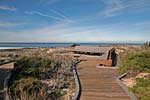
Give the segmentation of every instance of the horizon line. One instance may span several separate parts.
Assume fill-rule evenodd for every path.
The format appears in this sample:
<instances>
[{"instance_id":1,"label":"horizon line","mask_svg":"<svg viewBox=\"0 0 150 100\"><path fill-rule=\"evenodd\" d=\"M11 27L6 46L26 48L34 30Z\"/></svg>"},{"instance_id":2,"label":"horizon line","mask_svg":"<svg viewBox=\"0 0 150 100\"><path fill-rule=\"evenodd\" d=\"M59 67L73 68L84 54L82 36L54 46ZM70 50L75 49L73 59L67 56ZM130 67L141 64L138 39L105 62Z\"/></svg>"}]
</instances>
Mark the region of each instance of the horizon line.
<instances>
[{"instance_id":1,"label":"horizon line","mask_svg":"<svg viewBox=\"0 0 150 100\"><path fill-rule=\"evenodd\" d=\"M104 43L117 44L142 44L147 42L148 41L144 42L0 42L0 44L5 43L67 43L71 44L82 43L92 43L90 44L95 43Z\"/></svg>"}]
</instances>

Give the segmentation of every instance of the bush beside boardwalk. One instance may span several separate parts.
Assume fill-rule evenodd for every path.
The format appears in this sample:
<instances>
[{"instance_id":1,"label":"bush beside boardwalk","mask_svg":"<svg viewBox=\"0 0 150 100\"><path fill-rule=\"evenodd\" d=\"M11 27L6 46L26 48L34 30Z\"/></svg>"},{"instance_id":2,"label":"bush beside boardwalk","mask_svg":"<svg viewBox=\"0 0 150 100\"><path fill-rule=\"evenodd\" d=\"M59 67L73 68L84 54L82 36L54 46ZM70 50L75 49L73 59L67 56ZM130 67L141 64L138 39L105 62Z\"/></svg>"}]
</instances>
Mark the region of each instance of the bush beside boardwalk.
<instances>
[{"instance_id":1,"label":"bush beside boardwalk","mask_svg":"<svg viewBox=\"0 0 150 100\"><path fill-rule=\"evenodd\" d=\"M16 62L15 66L15 70L13 70L12 74L11 79L9 82L9 91L10 99L13 100L19 99L22 100L26 99L33 100L55 100L68 99L68 98L71 100L73 96L74 86L74 81L73 74L71 68L71 66L73 62L71 58L67 57L51 57L51 59L47 58L37 57L24 57L22 58ZM69 91L71 93L69 94L68 93ZM66 95L68 96L66 97L65 97ZM68 94L69 96L70 95L70 98L69 97Z\"/></svg>"},{"instance_id":2,"label":"bush beside boardwalk","mask_svg":"<svg viewBox=\"0 0 150 100\"><path fill-rule=\"evenodd\" d=\"M123 73L128 72L127 79L125 79L123 80L131 79L130 81L132 82L133 86L132 85L129 89L134 92L139 99L140 100L150 100L150 50L148 46L146 45L142 46L142 49L137 52L137 51L134 53L130 53L125 56L122 64L119 68L119 72ZM139 52L140 51L142 52Z\"/></svg>"},{"instance_id":3,"label":"bush beside boardwalk","mask_svg":"<svg viewBox=\"0 0 150 100\"><path fill-rule=\"evenodd\" d=\"M120 66L120 72L124 73L124 72L128 71L129 73L131 71L133 75L133 71L135 74L142 72L150 72L150 51L146 51L148 52L141 52L128 54L124 59L122 66Z\"/></svg>"}]
</instances>

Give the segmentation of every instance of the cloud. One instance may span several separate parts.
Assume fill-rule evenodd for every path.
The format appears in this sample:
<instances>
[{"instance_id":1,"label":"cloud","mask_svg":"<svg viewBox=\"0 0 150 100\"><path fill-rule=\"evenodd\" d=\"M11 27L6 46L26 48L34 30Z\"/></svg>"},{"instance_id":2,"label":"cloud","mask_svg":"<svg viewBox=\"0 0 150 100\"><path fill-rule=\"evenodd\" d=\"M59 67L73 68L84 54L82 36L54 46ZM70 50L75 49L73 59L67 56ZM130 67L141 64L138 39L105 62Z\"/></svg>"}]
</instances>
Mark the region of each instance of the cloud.
<instances>
[{"instance_id":1,"label":"cloud","mask_svg":"<svg viewBox=\"0 0 150 100\"><path fill-rule=\"evenodd\" d=\"M123 5L122 5L120 0L103 0L104 4L106 5L105 10L104 10L98 14L101 16L110 17L118 15L123 8Z\"/></svg>"},{"instance_id":2,"label":"cloud","mask_svg":"<svg viewBox=\"0 0 150 100\"><path fill-rule=\"evenodd\" d=\"M70 19L70 18L63 14L55 10L51 10L51 12L63 18L67 21L69 22L73 22L74 21Z\"/></svg>"},{"instance_id":3,"label":"cloud","mask_svg":"<svg viewBox=\"0 0 150 100\"><path fill-rule=\"evenodd\" d=\"M47 0L48 4L54 4L59 2L63 0Z\"/></svg>"},{"instance_id":4,"label":"cloud","mask_svg":"<svg viewBox=\"0 0 150 100\"><path fill-rule=\"evenodd\" d=\"M74 23L59 22L52 25L50 25L46 27L42 27L34 29L26 30L21 30L16 32L10 31L0 32L1 35L0 40L2 42L27 42L25 41L32 42L125 42L134 41L132 42L144 41L149 39L150 35L146 33L138 27L130 25L127 25L123 23L117 24L98 25L90 26L84 26L74 25ZM125 31L122 31L123 30ZM128 31L129 30L131 31Z\"/></svg>"},{"instance_id":5,"label":"cloud","mask_svg":"<svg viewBox=\"0 0 150 100\"><path fill-rule=\"evenodd\" d=\"M4 10L11 11L16 11L17 9L18 8L6 6L0 5L0 10Z\"/></svg>"},{"instance_id":6,"label":"cloud","mask_svg":"<svg viewBox=\"0 0 150 100\"><path fill-rule=\"evenodd\" d=\"M130 25L132 25L138 27L146 26L149 27L150 25L150 20L145 20L147 21L137 22Z\"/></svg>"},{"instance_id":7,"label":"cloud","mask_svg":"<svg viewBox=\"0 0 150 100\"><path fill-rule=\"evenodd\" d=\"M39 0L40 5L41 4L45 3L43 4L49 4L50 5L55 4L62 1L63 0Z\"/></svg>"},{"instance_id":8,"label":"cloud","mask_svg":"<svg viewBox=\"0 0 150 100\"><path fill-rule=\"evenodd\" d=\"M128 2L124 2L126 9L127 7L130 8L136 8L134 9L141 8L149 8L150 6L150 1L148 0L129 0Z\"/></svg>"},{"instance_id":9,"label":"cloud","mask_svg":"<svg viewBox=\"0 0 150 100\"><path fill-rule=\"evenodd\" d=\"M12 27L16 27L17 26L26 24L27 23L22 23L10 22L0 22L0 28L5 28Z\"/></svg>"},{"instance_id":10,"label":"cloud","mask_svg":"<svg viewBox=\"0 0 150 100\"><path fill-rule=\"evenodd\" d=\"M105 5L105 6L104 10L98 13L99 16L110 17L116 16L121 14L130 13L130 12L133 13L137 13L137 12L139 13L143 11L145 12L146 10L149 11L150 9L150 0L102 0Z\"/></svg>"},{"instance_id":11,"label":"cloud","mask_svg":"<svg viewBox=\"0 0 150 100\"><path fill-rule=\"evenodd\" d=\"M56 20L60 21L73 22L70 18L59 12L54 10L51 10L51 12L58 16L58 17L50 15L45 14L37 11L25 11L24 13L26 14L37 15L50 18Z\"/></svg>"},{"instance_id":12,"label":"cloud","mask_svg":"<svg viewBox=\"0 0 150 100\"><path fill-rule=\"evenodd\" d=\"M54 16L48 15L40 12L34 11L32 11L28 12L30 11L25 11L24 13L33 15L37 15L50 18L57 20L62 20L62 19Z\"/></svg>"}]
</instances>

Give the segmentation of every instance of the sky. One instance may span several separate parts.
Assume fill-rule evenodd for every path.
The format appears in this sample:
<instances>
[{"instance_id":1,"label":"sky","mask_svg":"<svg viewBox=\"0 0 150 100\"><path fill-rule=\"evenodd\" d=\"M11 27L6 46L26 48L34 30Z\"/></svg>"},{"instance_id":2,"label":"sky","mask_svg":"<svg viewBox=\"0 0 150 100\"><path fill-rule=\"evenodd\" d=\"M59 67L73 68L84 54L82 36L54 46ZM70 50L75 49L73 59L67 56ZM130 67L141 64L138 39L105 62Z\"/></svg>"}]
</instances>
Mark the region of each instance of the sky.
<instances>
[{"instance_id":1,"label":"sky","mask_svg":"<svg viewBox=\"0 0 150 100\"><path fill-rule=\"evenodd\" d=\"M74 42L89 42L93 43L102 42L106 42L112 43L117 42L124 43L124 42L128 43L132 42L133 43L139 43L143 42L150 41L150 0L0 0L0 42Z\"/></svg>"}]
</instances>

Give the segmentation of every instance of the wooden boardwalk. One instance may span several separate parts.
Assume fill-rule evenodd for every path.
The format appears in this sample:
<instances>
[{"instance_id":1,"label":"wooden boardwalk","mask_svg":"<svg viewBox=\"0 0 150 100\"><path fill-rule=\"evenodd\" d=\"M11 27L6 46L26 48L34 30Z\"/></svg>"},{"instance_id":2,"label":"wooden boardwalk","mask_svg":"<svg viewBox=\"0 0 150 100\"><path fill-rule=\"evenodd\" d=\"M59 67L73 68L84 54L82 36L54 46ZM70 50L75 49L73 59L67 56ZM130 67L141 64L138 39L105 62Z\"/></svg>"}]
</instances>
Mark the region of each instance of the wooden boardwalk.
<instances>
[{"instance_id":1,"label":"wooden boardwalk","mask_svg":"<svg viewBox=\"0 0 150 100\"><path fill-rule=\"evenodd\" d=\"M79 76L81 84L81 88L82 88L81 92L81 96L80 100L131 100L129 96L127 94L121 87L117 82L116 79L118 75L117 74L116 69L104 68L96 68L97 61L93 61L89 60L90 61L85 61L78 64L77 69Z\"/></svg>"}]
</instances>

